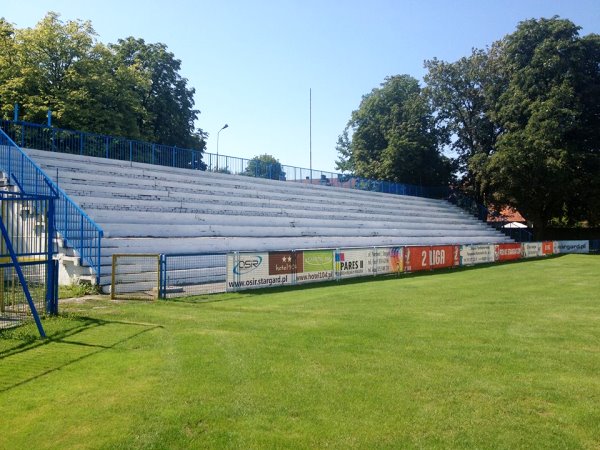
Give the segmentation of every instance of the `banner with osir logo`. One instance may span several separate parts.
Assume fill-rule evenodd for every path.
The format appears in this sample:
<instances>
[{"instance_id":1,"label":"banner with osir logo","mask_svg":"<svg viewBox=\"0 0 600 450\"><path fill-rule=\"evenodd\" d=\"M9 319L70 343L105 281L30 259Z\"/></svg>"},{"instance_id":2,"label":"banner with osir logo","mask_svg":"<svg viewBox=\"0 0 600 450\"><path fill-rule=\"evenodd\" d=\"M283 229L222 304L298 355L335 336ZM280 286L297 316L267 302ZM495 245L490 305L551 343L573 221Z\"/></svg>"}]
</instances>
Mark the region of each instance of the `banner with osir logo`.
<instances>
[{"instance_id":1,"label":"banner with osir logo","mask_svg":"<svg viewBox=\"0 0 600 450\"><path fill-rule=\"evenodd\" d=\"M262 252L260 253L229 253L227 259L227 291L233 291L243 289L251 289L287 285L291 284L292 276L292 271L295 270L296 262L296 254L302 252L272 252L270 253Z\"/></svg>"}]
</instances>

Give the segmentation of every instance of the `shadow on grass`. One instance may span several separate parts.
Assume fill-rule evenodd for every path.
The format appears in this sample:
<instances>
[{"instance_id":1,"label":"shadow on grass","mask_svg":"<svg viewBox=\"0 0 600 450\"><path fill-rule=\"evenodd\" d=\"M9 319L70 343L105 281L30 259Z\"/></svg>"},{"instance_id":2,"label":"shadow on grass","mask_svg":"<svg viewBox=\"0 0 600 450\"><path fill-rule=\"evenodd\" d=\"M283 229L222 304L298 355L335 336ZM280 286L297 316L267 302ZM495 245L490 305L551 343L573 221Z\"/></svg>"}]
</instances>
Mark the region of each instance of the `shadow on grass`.
<instances>
[{"instance_id":1,"label":"shadow on grass","mask_svg":"<svg viewBox=\"0 0 600 450\"><path fill-rule=\"evenodd\" d=\"M44 340L28 336L18 337L11 336L8 338L22 342L13 347L0 352L0 361L22 354L55 344L62 344L93 349L90 353L62 361L36 374L14 382L8 385L0 386L0 393L8 391L79 362L97 354L114 348L141 335L154 330L164 328L160 325L143 323L107 320L85 317L70 317L64 321L71 321L72 325L51 334ZM118 325L144 327L143 329L128 334L124 337L113 342L109 345L96 344L84 342L76 338L82 333L108 325Z\"/></svg>"}]
</instances>

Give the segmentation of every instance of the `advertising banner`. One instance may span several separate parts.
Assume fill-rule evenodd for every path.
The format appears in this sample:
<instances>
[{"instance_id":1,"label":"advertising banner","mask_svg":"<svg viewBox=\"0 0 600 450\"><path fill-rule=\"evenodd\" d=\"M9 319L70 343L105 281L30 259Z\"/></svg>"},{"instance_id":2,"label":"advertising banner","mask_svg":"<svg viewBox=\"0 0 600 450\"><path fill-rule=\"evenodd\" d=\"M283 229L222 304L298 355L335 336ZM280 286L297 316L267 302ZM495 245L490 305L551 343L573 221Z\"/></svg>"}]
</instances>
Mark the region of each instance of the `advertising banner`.
<instances>
[{"instance_id":1,"label":"advertising banner","mask_svg":"<svg viewBox=\"0 0 600 450\"><path fill-rule=\"evenodd\" d=\"M554 250L553 248L555 254L574 253L589 253L589 240L571 240L569 241L554 241Z\"/></svg>"},{"instance_id":2,"label":"advertising banner","mask_svg":"<svg viewBox=\"0 0 600 450\"><path fill-rule=\"evenodd\" d=\"M379 274L398 273L403 271L403 247L382 247L374 249L372 261L372 274Z\"/></svg>"},{"instance_id":3,"label":"advertising banner","mask_svg":"<svg viewBox=\"0 0 600 450\"><path fill-rule=\"evenodd\" d=\"M303 251L277 251L268 253L268 264L269 270L268 274L271 276L276 275L291 275L292 273L303 272Z\"/></svg>"},{"instance_id":4,"label":"advertising banner","mask_svg":"<svg viewBox=\"0 0 600 450\"><path fill-rule=\"evenodd\" d=\"M302 254L302 264L298 264L299 269L301 267L303 271L298 271L296 275L296 283L305 283L323 281L334 279L334 268L335 250L305 250L302 252L296 252Z\"/></svg>"},{"instance_id":5,"label":"advertising banner","mask_svg":"<svg viewBox=\"0 0 600 450\"><path fill-rule=\"evenodd\" d=\"M451 267L460 265L460 246L446 245L448 246L421 246L405 247L404 258L405 271L410 272L424 270L431 270L440 268Z\"/></svg>"},{"instance_id":6,"label":"advertising banner","mask_svg":"<svg viewBox=\"0 0 600 450\"><path fill-rule=\"evenodd\" d=\"M522 254L524 258L530 258L543 256L543 247L541 242L528 242L522 244Z\"/></svg>"},{"instance_id":7,"label":"advertising banner","mask_svg":"<svg viewBox=\"0 0 600 450\"><path fill-rule=\"evenodd\" d=\"M460 261L461 265L471 265L494 262L495 260L495 245L463 245L460 249Z\"/></svg>"},{"instance_id":8,"label":"advertising banner","mask_svg":"<svg viewBox=\"0 0 600 450\"><path fill-rule=\"evenodd\" d=\"M428 253L430 269L452 267L460 265L460 246L455 246L449 245L447 246L431 246Z\"/></svg>"},{"instance_id":9,"label":"advertising banner","mask_svg":"<svg viewBox=\"0 0 600 450\"><path fill-rule=\"evenodd\" d=\"M519 243L507 243L503 244L499 244L495 245L495 261L503 261L516 260L521 258L522 254L522 245Z\"/></svg>"},{"instance_id":10,"label":"advertising banner","mask_svg":"<svg viewBox=\"0 0 600 450\"><path fill-rule=\"evenodd\" d=\"M409 246L404 248L404 270L407 272L412 272L426 270L430 270L429 253L430 246Z\"/></svg>"},{"instance_id":11,"label":"advertising banner","mask_svg":"<svg viewBox=\"0 0 600 450\"><path fill-rule=\"evenodd\" d=\"M335 254L335 268L337 273L340 278L347 278L363 276L372 274L372 263L373 249L342 249Z\"/></svg>"},{"instance_id":12,"label":"advertising banner","mask_svg":"<svg viewBox=\"0 0 600 450\"><path fill-rule=\"evenodd\" d=\"M251 289L287 285L291 284L292 278L292 270L296 266L297 254L303 252L275 252L269 253L264 252L260 253L229 253L227 259L227 290L232 291L244 289ZM270 255L273 254L272 261Z\"/></svg>"},{"instance_id":13,"label":"advertising banner","mask_svg":"<svg viewBox=\"0 0 600 450\"><path fill-rule=\"evenodd\" d=\"M543 241L542 244L542 254L545 255L552 255L554 251L554 241Z\"/></svg>"}]
</instances>

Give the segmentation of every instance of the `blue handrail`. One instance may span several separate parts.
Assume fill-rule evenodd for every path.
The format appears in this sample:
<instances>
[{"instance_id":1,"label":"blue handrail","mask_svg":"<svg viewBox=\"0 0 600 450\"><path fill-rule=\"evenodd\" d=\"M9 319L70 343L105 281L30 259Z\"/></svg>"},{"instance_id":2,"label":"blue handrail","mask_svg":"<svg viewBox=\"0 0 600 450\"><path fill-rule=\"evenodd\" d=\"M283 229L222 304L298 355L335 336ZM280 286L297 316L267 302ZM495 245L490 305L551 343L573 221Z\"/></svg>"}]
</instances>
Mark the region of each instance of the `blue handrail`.
<instances>
[{"instance_id":1,"label":"blue handrail","mask_svg":"<svg viewBox=\"0 0 600 450\"><path fill-rule=\"evenodd\" d=\"M43 125L20 121L0 120L0 126L20 147L64 153L75 154L174 167L228 173L275 180L355 189L402 195L438 198L448 198L448 187L430 187L363 178L345 174L285 165L278 163L265 163L259 160L234 157L221 154L217 155L194 149L188 149L133 140L121 137L116 137L50 127Z\"/></svg>"},{"instance_id":2,"label":"blue handrail","mask_svg":"<svg viewBox=\"0 0 600 450\"><path fill-rule=\"evenodd\" d=\"M75 203L68 196L55 182L51 180L35 162L0 128L0 168L9 178L13 179L23 194L56 196L55 213L55 228L62 237L66 246L73 248L78 254L80 259L92 268L96 273L97 283L99 279L100 273L101 240L103 236L103 230Z\"/></svg>"}]
</instances>

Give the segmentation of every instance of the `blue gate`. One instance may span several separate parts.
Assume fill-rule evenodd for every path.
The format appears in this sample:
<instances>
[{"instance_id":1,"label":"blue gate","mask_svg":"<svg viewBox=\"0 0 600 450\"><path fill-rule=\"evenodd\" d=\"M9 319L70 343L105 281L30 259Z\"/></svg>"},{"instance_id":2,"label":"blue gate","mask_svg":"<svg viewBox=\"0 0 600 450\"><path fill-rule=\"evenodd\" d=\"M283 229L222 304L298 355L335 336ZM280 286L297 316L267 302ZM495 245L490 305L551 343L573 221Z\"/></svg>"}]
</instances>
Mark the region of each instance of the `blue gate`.
<instances>
[{"instance_id":1,"label":"blue gate","mask_svg":"<svg viewBox=\"0 0 600 450\"><path fill-rule=\"evenodd\" d=\"M0 191L0 329L17 325L28 320L34 319L41 335L45 335L37 312L49 314L58 314L58 303L57 280L58 276L57 263L53 258L55 233L54 216L55 196L29 195L11 191Z\"/></svg>"}]
</instances>

